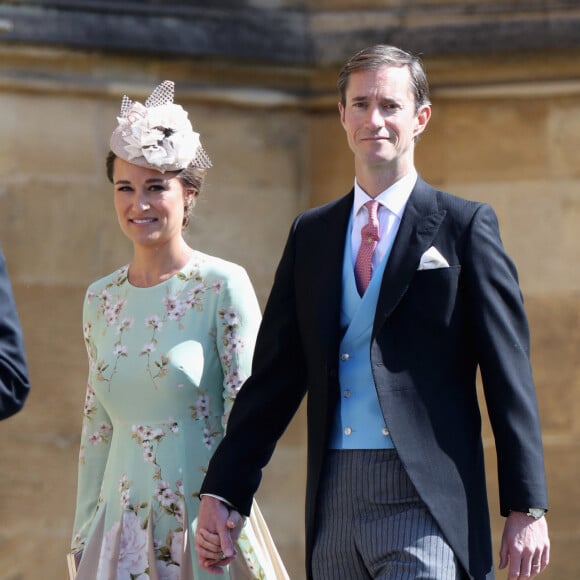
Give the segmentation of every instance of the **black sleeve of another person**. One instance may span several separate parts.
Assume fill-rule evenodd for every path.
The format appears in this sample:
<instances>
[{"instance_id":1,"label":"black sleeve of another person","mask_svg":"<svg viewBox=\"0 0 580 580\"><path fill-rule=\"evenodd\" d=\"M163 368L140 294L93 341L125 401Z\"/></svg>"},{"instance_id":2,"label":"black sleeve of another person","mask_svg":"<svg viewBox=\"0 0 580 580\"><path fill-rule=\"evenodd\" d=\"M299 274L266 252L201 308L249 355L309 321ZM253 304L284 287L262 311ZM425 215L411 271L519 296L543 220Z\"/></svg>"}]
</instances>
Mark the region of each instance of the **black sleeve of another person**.
<instances>
[{"instance_id":1,"label":"black sleeve of another person","mask_svg":"<svg viewBox=\"0 0 580 580\"><path fill-rule=\"evenodd\" d=\"M15 304L10 281L6 267L5 259L0 248L0 419L6 419L20 410L24 404L30 388L28 371L21 328Z\"/></svg>"}]
</instances>

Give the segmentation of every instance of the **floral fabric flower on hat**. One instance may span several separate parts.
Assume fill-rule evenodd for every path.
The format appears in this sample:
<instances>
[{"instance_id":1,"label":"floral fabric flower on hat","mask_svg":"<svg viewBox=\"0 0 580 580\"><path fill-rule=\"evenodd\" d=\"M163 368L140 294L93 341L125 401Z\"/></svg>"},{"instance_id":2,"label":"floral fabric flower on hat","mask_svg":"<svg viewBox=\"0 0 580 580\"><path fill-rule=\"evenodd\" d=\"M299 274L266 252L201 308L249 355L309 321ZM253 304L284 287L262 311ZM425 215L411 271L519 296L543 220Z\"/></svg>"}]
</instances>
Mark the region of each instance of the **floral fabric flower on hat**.
<instances>
[{"instance_id":1,"label":"floral fabric flower on hat","mask_svg":"<svg viewBox=\"0 0 580 580\"><path fill-rule=\"evenodd\" d=\"M212 164L201 144L199 133L194 131L187 112L179 105L173 103L174 85L173 81L164 81L153 92L144 105L130 100L127 96L123 97L120 115L117 119L118 125L111 136L110 149L119 157L133 164L162 172L182 170L189 166L208 169Z\"/></svg>"}]
</instances>

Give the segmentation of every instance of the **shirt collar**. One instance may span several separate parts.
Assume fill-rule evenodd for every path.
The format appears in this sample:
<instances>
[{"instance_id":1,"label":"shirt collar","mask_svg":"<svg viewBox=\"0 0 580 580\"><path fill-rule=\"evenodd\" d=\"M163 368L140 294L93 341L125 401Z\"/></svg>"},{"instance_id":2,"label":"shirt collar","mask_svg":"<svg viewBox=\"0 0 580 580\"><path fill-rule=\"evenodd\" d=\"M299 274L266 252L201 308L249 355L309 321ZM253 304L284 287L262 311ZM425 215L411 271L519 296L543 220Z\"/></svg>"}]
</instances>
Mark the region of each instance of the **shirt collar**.
<instances>
[{"instance_id":1,"label":"shirt collar","mask_svg":"<svg viewBox=\"0 0 580 580\"><path fill-rule=\"evenodd\" d=\"M418 177L416 169L412 168L410 172L382 192L375 198L379 203L401 219L407 202L414 187ZM355 176L354 189L354 194L353 215L357 215L358 212L366 202L373 199L359 186Z\"/></svg>"}]
</instances>

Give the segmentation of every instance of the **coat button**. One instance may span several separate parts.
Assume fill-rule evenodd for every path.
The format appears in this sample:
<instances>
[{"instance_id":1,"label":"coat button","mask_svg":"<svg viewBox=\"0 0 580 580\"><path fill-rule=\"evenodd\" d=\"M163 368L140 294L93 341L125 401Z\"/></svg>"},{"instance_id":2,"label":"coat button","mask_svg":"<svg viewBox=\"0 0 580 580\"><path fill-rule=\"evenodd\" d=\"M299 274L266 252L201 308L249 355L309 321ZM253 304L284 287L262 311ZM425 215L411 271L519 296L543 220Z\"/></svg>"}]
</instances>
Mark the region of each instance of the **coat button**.
<instances>
[{"instance_id":1,"label":"coat button","mask_svg":"<svg viewBox=\"0 0 580 580\"><path fill-rule=\"evenodd\" d=\"M352 429L350 427L346 427L344 430L344 434L347 436L351 435L352 433Z\"/></svg>"}]
</instances>

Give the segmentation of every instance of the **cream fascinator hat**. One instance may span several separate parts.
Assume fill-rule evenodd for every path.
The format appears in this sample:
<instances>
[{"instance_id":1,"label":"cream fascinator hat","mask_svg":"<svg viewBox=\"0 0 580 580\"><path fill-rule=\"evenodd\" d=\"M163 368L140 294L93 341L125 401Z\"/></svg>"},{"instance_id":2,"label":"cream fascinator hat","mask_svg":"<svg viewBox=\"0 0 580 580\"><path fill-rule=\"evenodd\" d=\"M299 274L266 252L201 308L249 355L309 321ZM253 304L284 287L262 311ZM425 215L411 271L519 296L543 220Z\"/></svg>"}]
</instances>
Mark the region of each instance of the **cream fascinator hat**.
<instances>
[{"instance_id":1,"label":"cream fascinator hat","mask_svg":"<svg viewBox=\"0 0 580 580\"><path fill-rule=\"evenodd\" d=\"M179 105L173 103L174 91L174 82L167 80L156 87L144 104L132 101L125 95L122 100L120 115L117 119L118 125L111 135L110 148L115 154L129 163L162 172L182 170L190 166L203 169L210 168L212 164L200 141L200 135L194 132L186 111Z\"/></svg>"}]
</instances>

